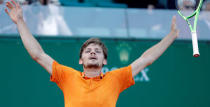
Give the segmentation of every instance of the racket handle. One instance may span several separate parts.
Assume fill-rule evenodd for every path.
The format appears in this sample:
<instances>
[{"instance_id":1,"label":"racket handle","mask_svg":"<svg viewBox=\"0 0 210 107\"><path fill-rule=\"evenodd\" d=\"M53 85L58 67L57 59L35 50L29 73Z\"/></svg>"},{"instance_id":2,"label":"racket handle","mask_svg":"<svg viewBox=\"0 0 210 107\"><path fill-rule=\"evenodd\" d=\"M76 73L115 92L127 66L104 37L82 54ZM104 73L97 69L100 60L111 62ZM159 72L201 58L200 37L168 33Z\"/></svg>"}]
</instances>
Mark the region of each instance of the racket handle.
<instances>
[{"instance_id":1,"label":"racket handle","mask_svg":"<svg viewBox=\"0 0 210 107\"><path fill-rule=\"evenodd\" d=\"M198 47L198 43L197 36L196 32L191 32L192 36L192 40L193 50L193 56L195 57L199 57L200 56Z\"/></svg>"}]
</instances>

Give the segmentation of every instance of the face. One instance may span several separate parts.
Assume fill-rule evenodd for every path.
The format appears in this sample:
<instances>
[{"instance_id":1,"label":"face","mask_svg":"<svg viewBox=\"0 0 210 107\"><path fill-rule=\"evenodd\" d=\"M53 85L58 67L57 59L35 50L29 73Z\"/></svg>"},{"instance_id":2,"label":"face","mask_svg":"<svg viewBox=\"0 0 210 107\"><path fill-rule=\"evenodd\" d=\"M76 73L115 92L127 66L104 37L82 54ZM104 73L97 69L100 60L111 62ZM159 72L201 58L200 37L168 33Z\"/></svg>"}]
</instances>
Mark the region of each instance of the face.
<instances>
[{"instance_id":1,"label":"face","mask_svg":"<svg viewBox=\"0 0 210 107\"><path fill-rule=\"evenodd\" d=\"M82 56L79 61L79 64L83 64L83 67L88 68L98 68L102 67L102 66L107 64L107 62L105 58L104 57L103 51L101 47L99 45L92 43L93 44L89 44L84 50L82 54Z\"/></svg>"},{"instance_id":2,"label":"face","mask_svg":"<svg viewBox=\"0 0 210 107\"><path fill-rule=\"evenodd\" d=\"M206 4L206 11L210 11L210 2Z\"/></svg>"},{"instance_id":3,"label":"face","mask_svg":"<svg viewBox=\"0 0 210 107\"><path fill-rule=\"evenodd\" d=\"M182 7L186 10L192 10L194 7L193 3L189 0L184 0L183 2L183 6L185 7Z\"/></svg>"}]
</instances>

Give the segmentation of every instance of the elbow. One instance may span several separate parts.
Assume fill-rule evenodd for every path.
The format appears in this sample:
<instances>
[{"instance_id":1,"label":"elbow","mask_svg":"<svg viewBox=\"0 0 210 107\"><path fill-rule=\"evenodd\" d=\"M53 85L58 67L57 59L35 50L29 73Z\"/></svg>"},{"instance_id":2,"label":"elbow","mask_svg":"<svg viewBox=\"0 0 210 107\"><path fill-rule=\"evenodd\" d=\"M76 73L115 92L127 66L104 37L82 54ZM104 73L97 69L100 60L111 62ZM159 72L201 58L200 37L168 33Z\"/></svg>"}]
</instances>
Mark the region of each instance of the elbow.
<instances>
[{"instance_id":1,"label":"elbow","mask_svg":"<svg viewBox=\"0 0 210 107\"><path fill-rule=\"evenodd\" d=\"M37 60L39 59L39 56L37 55L32 55L31 58L36 61Z\"/></svg>"},{"instance_id":2,"label":"elbow","mask_svg":"<svg viewBox=\"0 0 210 107\"><path fill-rule=\"evenodd\" d=\"M44 53L36 53L38 54L31 55L31 58L36 61L39 60Z\"/></svg>"},{"instance_id":3,"label":"elbow","mask_svg":"<svg viewBox=\"0 0 210 107\"><path fill-rule=\"evenodd\" d=\"M148 58L144 58L146 63L146 66L148 66L152 64L154 64L152 63L156 60L155 59L151 57L146 57Z\"/></svg>"},{"instance_id":4,"label":"elbow","mask_svg":"<svg viewBox=\"0 0 210 107\"><path fill-rule=\"evenodd\" d=\"M147 61L147 66L151 65L154 61L149 61L148 63Z\"/></svg>"},{"instance_id":5,"label":"elbow","mask_svg":"<svg viewBox=\"0 0 210 107\"><path fill-rule=\"evenodd\" d=\"M146 62L146 66L147 66L151 65L154 61L153 60L149 60L147 61Z\"/></svg>"}]
</instances>

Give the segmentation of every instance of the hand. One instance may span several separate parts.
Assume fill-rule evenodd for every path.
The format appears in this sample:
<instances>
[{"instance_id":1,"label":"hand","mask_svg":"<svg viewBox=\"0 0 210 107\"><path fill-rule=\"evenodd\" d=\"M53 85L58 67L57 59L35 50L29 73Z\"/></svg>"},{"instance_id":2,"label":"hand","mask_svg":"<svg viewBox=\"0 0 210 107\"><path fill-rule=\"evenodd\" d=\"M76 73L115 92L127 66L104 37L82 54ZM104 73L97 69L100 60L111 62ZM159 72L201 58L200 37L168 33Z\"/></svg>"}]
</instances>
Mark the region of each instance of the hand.
<instances>
[{"instance_id":1,"label":"hand","mask_svg":"<svg viewBox=\"0 0 210 107\"><path fill-rule=\"evenodd\" d=\"M172 21L171 28L171 32L170 33L173 37L174 35L176 39L179 35L179 31L176 27L176 16L173 16Z\"/></svg>"},{"instance_id":2,"label":"hand","mask_svg":"<svg viewBox=\"0 0 210 107\"><path fill-rule=\"evenodd\" d=\"M12 0L10 1L12 2L6 2L7 9L6 7L5 10L5 11L10 17L15 24L18 24L16 23L20 20L23 20L22 10L19 4ZM10 11L8 11L9 8Z\"/></svg>"}]
</instances>

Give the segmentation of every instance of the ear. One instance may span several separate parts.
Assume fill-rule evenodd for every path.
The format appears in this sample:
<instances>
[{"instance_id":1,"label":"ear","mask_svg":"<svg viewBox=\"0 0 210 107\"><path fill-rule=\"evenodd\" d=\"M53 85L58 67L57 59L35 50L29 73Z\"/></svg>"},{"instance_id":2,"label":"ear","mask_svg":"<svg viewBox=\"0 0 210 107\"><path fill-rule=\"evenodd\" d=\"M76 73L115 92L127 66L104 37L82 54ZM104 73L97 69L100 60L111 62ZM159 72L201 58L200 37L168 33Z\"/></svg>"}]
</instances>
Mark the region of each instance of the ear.
<instances>
[{"instance_id":1,"label":"ear","mask_svg":"<svg viewBox=\"0 0 210 107\"><path fill-rule=\"evenodd\" d=\"M81 58L79 60L79 64L83 64L83 62Z\"/></svg>"},{"instance_id":2,"label":"ear","mask_svg":"<svg viewBox=\"0 0 210 107\"><path fill-rule=\"evenodd\" d=\"M103 65L107 65L107 59L104 59L103 61Z\"/></svg>"}]
</instances>

